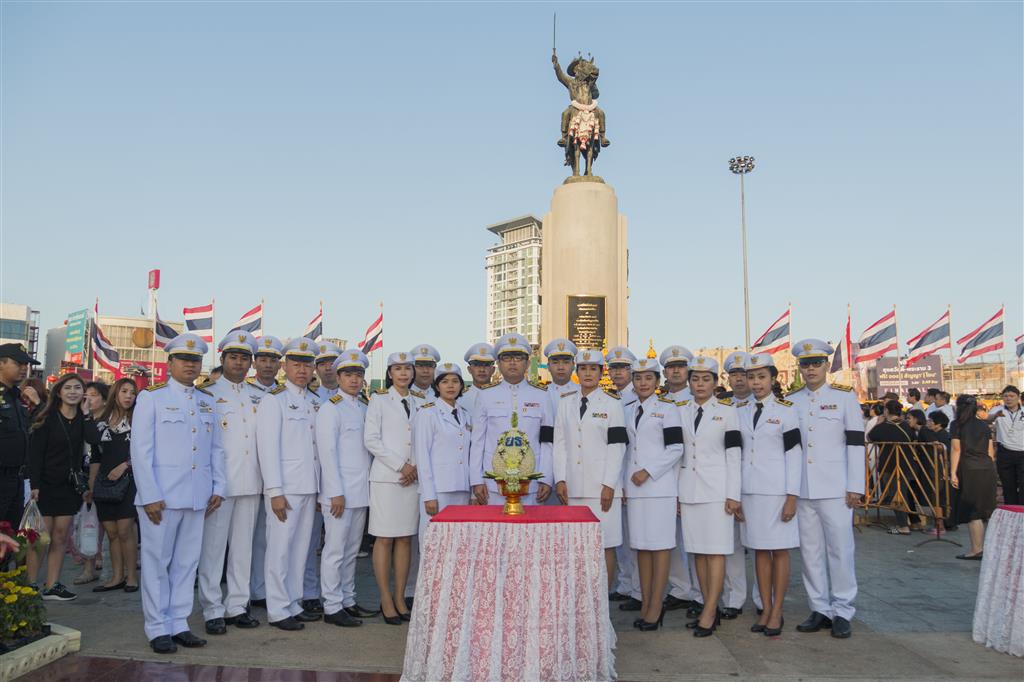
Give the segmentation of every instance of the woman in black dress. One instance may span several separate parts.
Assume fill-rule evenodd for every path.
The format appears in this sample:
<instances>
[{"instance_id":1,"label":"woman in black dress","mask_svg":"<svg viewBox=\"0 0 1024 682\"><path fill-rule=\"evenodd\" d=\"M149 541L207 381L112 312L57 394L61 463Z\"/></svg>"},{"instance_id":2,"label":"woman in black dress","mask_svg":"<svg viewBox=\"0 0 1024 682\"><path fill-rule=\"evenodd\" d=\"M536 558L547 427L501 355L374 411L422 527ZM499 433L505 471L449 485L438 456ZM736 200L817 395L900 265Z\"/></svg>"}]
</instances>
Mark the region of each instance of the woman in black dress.
<instances>
[{"instance_id":1,"label":"woman in black dress","mask_svg":"<svg viewBox=\"0 0 1024 682\"><path fill-rule=\"evenodd\" d=\"M957 559L979 560L983 557L984 523L995 509L996 499L997 473L994 462L995 452L989 425L977 416L978 405L974 396L962 395L957 398L957 416L951 427L951 484L959 490L959 522L968 524L971 546L970 552L958 555Z\"/></svg>"},{"instance_id":2,"label":"woman in black dress","mask_svg":"<svg viewBox=\"0 0 1024 682\"><path fill-rule=\"evenodd\" d=\"M84 493L78 492L70 479L71 471L78 471L84 483L83 459L85 442L84 437L85 417L79 407L84 395L85 384L77 374L67 374L56 383L44 408L40 411L31 425L29 438L28 467L32 499L36 500L50 536L46 578L41 594L44 600L69 601L78 597L58 581L65 553L65 545L72 520L84 501L92 500L87 489ZM36 552L29 552L27 560L29 581L35 583L38 577L40 560Z\"/></svg>"},{"instance_id":3,"label":"woman in black dress","mask_svg":"<svg viewBox=\"0 0 1024 682\"><path fill-rule=\"evenodd\" d=\"M131 593L138 590L135 498L136 488L132 478L130 456L131 420L138 389L132 379L123 378L113 384L104 409L97 420L86 424L86 438L91 448L89 479L90 491L94 491L97 480L117 481L127 476L129 483L120 502L96 501L97 513L109 540L112 574L107 582L92 589L95 593L121 589Z\"/></svg>"}]
</instances>

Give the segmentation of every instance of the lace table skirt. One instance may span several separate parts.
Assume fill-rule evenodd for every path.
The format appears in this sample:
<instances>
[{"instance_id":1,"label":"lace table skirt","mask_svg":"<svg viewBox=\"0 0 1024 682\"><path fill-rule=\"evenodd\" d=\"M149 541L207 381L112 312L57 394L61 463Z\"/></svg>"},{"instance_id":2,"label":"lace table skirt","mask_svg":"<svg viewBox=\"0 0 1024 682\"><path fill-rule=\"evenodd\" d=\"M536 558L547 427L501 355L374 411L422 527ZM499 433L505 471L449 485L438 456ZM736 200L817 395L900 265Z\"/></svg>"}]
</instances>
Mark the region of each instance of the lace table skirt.
<instances>
[{"instance_id":1,"label":"lace table skirt","mask_svg":"<svg viewBox=\"0 0 1024 682\"><path fill-rule=\"evenodd\" d=\"M996 650L1020 657L1024 656L1024 506L1001 506L992 515L987 528L973 623L973 641Z\"/></svg>"},{"instance_id":2,"label":"lace table skirt","mask_svg":"<svg viewBox=\"0 0 1024 682\"><path fill-rule=\"evenodd\" d=\"M491 521L430 522L422 546L416 596L407 638L402 680L416 681L463 680L609 680L615 678L613 648L616 640L608 612L608 585L600 525L584 506L589 522L532 522L500 516L500 507L493 507ZM451 507L447 519L459 515L459 509L475 511L471 518L480 518L481 508Z\"/></svg>"}]
</instances>

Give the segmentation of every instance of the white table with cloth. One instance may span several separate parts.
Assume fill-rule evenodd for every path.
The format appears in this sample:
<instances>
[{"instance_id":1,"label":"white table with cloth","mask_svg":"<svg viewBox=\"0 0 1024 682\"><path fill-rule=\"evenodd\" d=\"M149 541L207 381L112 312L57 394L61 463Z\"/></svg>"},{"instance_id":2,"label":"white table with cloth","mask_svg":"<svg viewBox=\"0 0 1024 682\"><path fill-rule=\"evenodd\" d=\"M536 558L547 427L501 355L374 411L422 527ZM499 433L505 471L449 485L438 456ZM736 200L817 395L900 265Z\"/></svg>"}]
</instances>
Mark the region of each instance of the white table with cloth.
<instances>
[{"instance_id":1,"label":"white table with cloth","mask_svg":"<svg viewBox=\"0 0 1024 682\"><path fill-rule=\"evenodd\" d=\"M973 623L973 638L975 642L998 651L1024 658L1024 506L1003 505L998 507L991 517L987 527Z\"/></svg>"},{"instance_id":2,"label":"white table with cloth","mask_svg":"<svg viewBox=\"0 0 1024 682\"><path fill-rule=\"evenodd\" d=\"M578 506L526 506L524 516L503 516L501 506L449 506L430 520L422 546L416 593L407 639L402 679L410 681L467 680L614 680L615 635L609 616L608 584L600 524L589 508Z\"/></svg>"}]
</instances>

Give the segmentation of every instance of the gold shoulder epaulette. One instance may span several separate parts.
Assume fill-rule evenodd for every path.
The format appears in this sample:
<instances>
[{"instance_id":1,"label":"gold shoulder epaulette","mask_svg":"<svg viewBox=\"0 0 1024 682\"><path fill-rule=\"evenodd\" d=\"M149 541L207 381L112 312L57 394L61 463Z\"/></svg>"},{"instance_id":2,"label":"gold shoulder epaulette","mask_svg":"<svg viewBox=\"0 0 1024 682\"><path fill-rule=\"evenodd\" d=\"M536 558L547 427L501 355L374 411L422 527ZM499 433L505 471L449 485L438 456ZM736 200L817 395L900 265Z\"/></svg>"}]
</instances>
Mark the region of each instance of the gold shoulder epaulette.
<instances>
[{"instance_id":1,"label":"gold shoulder epaulette","mask_svg":"<svg viewBox=\"0 0 1024 682\"><path fill-rule=\"evenodd\" d=\"M217 382L208 378L197 385L197 389L204 389L208 388Z\"/></svg>"},{"instance_id":2,"label":"gold shoulder epaulette","mask_svg":"<svg viewBox=\"0 0 1024 682\"><path fill-rule=\"evenodd\" d=\"M749 400L745 400L735 404L735 407L739 408L742 407L746 406L749 402Z\"/></svg>"},{"instance_id":3,"label":"gold shoulder epaulette","mask_svg":"<svg viewBox=\"0 0 1024 682\"><path fill-rule=\"evenodd\" d=\"M501 383L501 380L496 380L480 387L480 390L482 390L490 388L497 386Z\"/></svg>"},{"instance_id":4,"label":"gold shoulder epaulette","mask_svg":"<svg viewBox=\"0 0 1024 682\"><path fill-rule=\"evenodd\" d=\"M781 405L788 407L792 406L794 404L790 401L788 401L780 398L776 398L776 402Z\"/></svg>"},{"instance_id":5,"label":"gold shoulder epaulette","mask_svg":"<svg viewBox=\"0 0 1024 682\"><path fill-rule=\"evenodd\" d=\"M151 384L145 388L148 391L153 391L158 390L167 386L167 382L158 382L160 383Z\"/></svg>"},{"instance_id":6,"label":"gold shoulder epaulette","mask_svg":"<svg viewBox=\"0 0 1024 682\"><path fill-rule=\"evenodd\" d=\"M848 385L834 383L829 385L834 389L847 392L851 391L853 387Z\"/></svg>"},{"instance_id":7,"label":"gold shoulder epaulette","mask_svg":"<svg viewBox=\"0 0 1024 682\"><path fill-rule=\"evenodd\" d=\"M577 393L577 390L570 390L560 394L560 398L568 397Z\"/></svg>"},{"instance_id":8,"label":"gold shoulder epaulette","mask_svg":"<svg viewBox=\"0 0 1024 682\"><path fill-rule=\"evenodd\" d=\"M727 406L731 406L733 404L731 398L725 398L717 400L719 403Z\"/></svg>"},{"instance_id":9,"label":"gold shoulder epaulette","mask_svg":"<svg viewBox=\"0 0 1024 682\"><path fill-rule=\"evenodd\" d=\"M357 400L365 405L368 405L369 401L367 397L362 393L360 393L357 398Z\"/></svg>"},{"instance_id":10,"label":"gold shoulder epaulette","mask_svg":"<svg viewBox=\"0 0 1024 682\"><path fill-rule=\"evenodd\" d=\"M409 392L411 395L419 399L425 399L425 395L422 393L418 391L410 389Z\"/></svg>"},{"instance_id":11,"label":"gold shoulder epaulette","mask_svg":"<svg viewBox=\"0 0 1024 682\"><path fill-rule=\"evenodd\" d=\"M793 390L786 393L786 397L793 395L801 391L806 387L801 387Z\"/></svg>"},{"instance_id":12,"label":"gold shoulder epaulette","mask_svg":"<svg viewBox=\"0 0 1024 682\"><path fill-rule=\"evenodd\" d=\"M658 396L658 401L664 403L675 404L675 401L672 400L663 396Z\"/></svg>"},{"instance_id":13,"label":"gold shoulder epaulette","mask_svg":"<svg viewBox=\"0 0 1024 682\"><path fill-rule=\"evenodd\" d=\"M277 385L274 389L270 389L269 393L272 395L276 395L284 391L285 391L286 387L282 384L283 385Z\"/></svg>"},{"instance_id":14,"label":"gold shoulder epaulette","mask_svg":"<svg viewBox=\"0 0 1024 682\"><path fill-rule=\"evenodd\" d=\"M256 381L255 377L251 376L250 377L246 377L245 382L251 385L255 385Z\"/></svg>"},{"instance_id":15,"label":"gold shoulder epaulette","mask_svg":"<svg viewBox=\"0 0 1024 682\"><path fill-rule=\"evenodd\" d=\"M541 390L548 391L548 385L541 382L537 380L529 380L528 383L532 386Z\"/></svg>"},{"instance_id":16,"label":"gold shoulder epaulette","mask_svg":"<svg viewBox=\"0 0 1024 682\"><path fill-rule=\"evenodd\" d=\"M688 404L690 402L689 399L685 399L674 403L678 406L684 406Z\"/></svg>"},{"instance_id":17,"label":"gold shoulder epaulette","mask_svg":"<svg viewBox=\"0 0 1024 682\"><path fill-rule=\"evenodd\" d=\"M383 388L379 388L374 390L374 394L381 395L387 394L389 389Z\"/></svg>"},{"instance_id":18,"label":"gold shoulder epaulette","mask_svg":"<svg viewBox=\"0 0 1024 682\"><path fill-rule=\"evenodd\" d=\"M213 394L201 385L196 387L196 390L204 394L211 396L213 396Z\"/></svg>"},{"instance_id":19,"label":"gold shoulder epaulette","mask_svg":"<svg viewBox=\"0 0 1024 682\"><path fill-rule=\"evenodd\" d=\"M336 404L340 402L343 398L343 394L339 393L329 398L330 402Z\"/></svg>"},{"instance_id":20,"label":"gold shoulder epaulette","mask_svg":"<svg viewBox=\"0 0 1024 682\"><path fill-rule=\"evenodd\" d=\"M605 387L603 390L605 394L610 396L617 400L621 400L621 397L616 390Z\"/></svg>"},{"instance_id":21,"label":"gold shoulder epaulette","mask_svg":"<svg viewBox=\"0 0 1024 682\"><path fill-rule=\"evenodd\" d=\"M430 402L423 405L422 405L420 409L423 409L430 408L434 407L436 403L434 402Z\"/></svg>"}]
</instances>

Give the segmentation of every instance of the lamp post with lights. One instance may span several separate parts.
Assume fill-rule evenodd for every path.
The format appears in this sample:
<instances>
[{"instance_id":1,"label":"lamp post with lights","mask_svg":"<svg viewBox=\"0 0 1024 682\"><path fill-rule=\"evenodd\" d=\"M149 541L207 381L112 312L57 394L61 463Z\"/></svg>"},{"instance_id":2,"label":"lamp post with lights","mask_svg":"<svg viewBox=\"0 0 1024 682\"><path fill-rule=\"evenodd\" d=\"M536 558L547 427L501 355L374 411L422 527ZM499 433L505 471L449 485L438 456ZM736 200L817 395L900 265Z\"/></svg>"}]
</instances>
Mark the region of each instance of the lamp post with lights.
<instances>
[{"instance_id":1,"label":"lamp post with lights","mask_svg":"<svg viewBox=\"0 0 1024 682\"><path fill-rule=\"evenodd\" d=\"M755 158L750 156L740 156L729 159L729 168L732 173L739 175L740 181L741 209L741 227L743 262L743 283L744 305L745 337L745 351L750 352L749 286L748 275L747 237L745 218L744 176L755 168Z\"/></svg>"}]
</instances>

